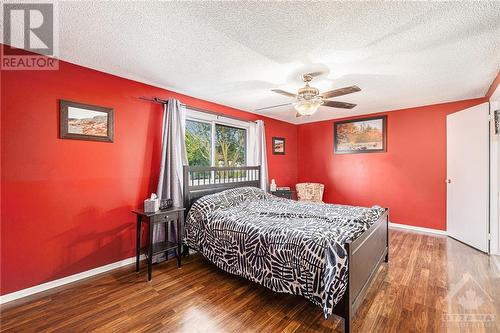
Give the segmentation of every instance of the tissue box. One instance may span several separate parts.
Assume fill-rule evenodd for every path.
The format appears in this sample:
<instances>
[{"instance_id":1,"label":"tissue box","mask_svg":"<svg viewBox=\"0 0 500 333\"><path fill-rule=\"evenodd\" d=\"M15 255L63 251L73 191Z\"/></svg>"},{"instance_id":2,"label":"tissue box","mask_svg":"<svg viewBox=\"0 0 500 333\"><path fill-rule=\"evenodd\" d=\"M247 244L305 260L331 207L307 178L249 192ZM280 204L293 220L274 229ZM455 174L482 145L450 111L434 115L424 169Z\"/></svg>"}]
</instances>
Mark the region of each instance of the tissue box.
<instances>
[{"instance_id":1,"label":"tissue box","mask_svg":"<svg viewBox=\"0 0 500 333\"><path fill-rule=\"evenodd\" d=\"M158 199L147 199L145 200L144 201L144 212L147 213L153 213L159 210L159 206L160 200Z\"/></svg>"}]
</instances>

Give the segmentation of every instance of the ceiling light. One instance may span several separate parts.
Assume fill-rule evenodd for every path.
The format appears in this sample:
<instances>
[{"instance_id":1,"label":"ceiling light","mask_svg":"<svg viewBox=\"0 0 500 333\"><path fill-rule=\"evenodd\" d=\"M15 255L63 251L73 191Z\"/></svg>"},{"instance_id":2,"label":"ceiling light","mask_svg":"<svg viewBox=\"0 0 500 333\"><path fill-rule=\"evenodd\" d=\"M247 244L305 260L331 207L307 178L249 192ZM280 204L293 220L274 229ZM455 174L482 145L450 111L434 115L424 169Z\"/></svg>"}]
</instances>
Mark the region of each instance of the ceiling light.
<instances>
[{"instance_id":1,"label":"ceiling light","mask_svg":"<svg viewBox=\"0 0 500 333\"><path fill-rule=\"evenodd\" d=\"M301 99L297 101L297 102L293 104L296 111L302 116L311 115L316 112L319 107L324 103L321 97L314 97L314 98L308 99Z\"/></svg>"}]
</instances>

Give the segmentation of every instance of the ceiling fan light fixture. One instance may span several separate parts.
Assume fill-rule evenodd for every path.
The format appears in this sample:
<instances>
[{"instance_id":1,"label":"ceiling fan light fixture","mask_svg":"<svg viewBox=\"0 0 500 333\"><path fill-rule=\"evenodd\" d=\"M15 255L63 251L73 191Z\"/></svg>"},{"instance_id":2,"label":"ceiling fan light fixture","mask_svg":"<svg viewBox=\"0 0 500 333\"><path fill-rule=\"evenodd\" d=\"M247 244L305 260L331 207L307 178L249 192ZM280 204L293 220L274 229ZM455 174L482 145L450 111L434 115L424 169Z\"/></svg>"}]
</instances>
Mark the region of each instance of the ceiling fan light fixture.
<instances>
[{"instance_id":1,"label":"ceiling fan light fixture","mask_svg":"<svg viewBox=\"0 0 500 333\"><path fill-rule=\"evenodd\" d=\"M317 110L324 102L321 97L313 97L315 98L307 99L302 99L293 104L295 109L300 115L304 116L308 116L314 114Z\"/></svg>"},{"instance_id":2,"label":"ceiling fan light fixture","mask_svg":"<svg viewBox=\"0 0 500 333\"><path fill-rule=\"evenodd\" d=\"M257 109L254 111L258 111L292 104L297 112L296 113L296 117L305 116L309 116L315 113L322 104L326 107L346 109L351 109L356 106L356 104L334 101L328 100L331 98L345 95L360 91L361 89L355 85L353 86L341 88L324 92L320 94L319 90L317 88L310 86L309 82L319 73L307 73L302 76L305 86L298 90L297 95L280 89L272 89L273 92L288 97L292 97L297 100L293 103L281 104Z\"/></svg>"}]
</instances>

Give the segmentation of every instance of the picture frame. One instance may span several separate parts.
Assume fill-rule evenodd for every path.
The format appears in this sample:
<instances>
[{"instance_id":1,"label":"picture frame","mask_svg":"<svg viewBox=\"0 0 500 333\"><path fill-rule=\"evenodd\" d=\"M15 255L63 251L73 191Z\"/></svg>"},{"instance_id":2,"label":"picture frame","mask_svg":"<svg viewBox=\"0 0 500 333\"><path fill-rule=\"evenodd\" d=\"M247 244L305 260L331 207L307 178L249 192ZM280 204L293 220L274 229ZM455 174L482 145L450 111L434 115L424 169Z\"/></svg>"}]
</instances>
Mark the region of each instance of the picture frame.
<instances>
[{"instance_id":1,"label":"picture frame","mask_svg":"<svg viewBox=\"0 0 500 333\"><path fill-rule=\"evenodd\" d=\"M387 151L387 115L379 116L351 119L343 121L334 122L334 153L338 154L378 153Z\"/></svg>"},{"instance_id":2,"label":"picture frame","mask_svg":"<svg viewBox=\"0 0 500 333\"><path fill-rule=\"evenodd\" d=\"M89 141L114 142L114 110L111 108L87 104L65 100L60 100L60 105L59 109L60 115L60 123L59 130L61 139L85 140Z\"/></svg>"},{"instance_id":3,"label":"picture frame","mask_svg":"<svg viewBox=\"0 0 500 333\"><path fill-rule=\"evenodd\" d=\"M495 110L494 113L494 120L495 134L500 134L500 110Z\"/></svg>"},{"instance_id":4,"label":"picture frame","mask_svg":"<svg viewBox=\"0 0 500 333\"><path fill-rule=\"evenodd\" d=\"M285 138L279 137L272 137L272 149L273 155L285 155L286 150L285 149Z\"/></svg>"}]
</instances>

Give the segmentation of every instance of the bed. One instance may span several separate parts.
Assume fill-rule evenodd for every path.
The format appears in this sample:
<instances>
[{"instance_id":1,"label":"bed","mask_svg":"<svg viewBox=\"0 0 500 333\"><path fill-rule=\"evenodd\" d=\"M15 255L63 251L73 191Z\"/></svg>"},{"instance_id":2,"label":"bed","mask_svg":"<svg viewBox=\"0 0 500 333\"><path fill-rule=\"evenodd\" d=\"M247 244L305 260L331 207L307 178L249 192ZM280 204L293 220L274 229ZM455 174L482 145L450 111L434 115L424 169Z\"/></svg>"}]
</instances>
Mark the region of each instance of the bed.
<instances>
[{"instance_id":1,"label":"bed","mask_svg":"<svg viewBox=\"0 0 500 333\"><path fill-rule=\"evenodd\" d=\"M352 318L364 296L369 285L381 263L388 260L388 210L377 206L371 208L301 202L275 197L259 189L260 179L260 167L237 167L229 168L207 167L184 167L184 202L187 213L184 234L186 246L199 252L221 269L260 284L274 291L293 294L302 296L321 308L326 318L334 314L345 318L345 331L350 333Z\"/></svg>"}]
</instances>

